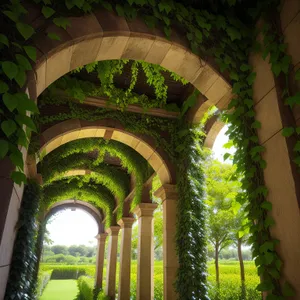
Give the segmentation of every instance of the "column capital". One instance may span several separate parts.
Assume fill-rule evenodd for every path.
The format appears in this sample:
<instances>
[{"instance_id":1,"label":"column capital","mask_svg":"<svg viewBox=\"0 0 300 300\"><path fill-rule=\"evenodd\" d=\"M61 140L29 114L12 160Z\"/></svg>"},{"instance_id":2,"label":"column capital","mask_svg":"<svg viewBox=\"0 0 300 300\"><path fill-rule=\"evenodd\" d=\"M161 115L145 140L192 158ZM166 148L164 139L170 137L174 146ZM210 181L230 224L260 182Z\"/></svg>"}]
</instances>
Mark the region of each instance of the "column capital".
<instances>
[{"instance_id":1,"label":"column capital","mask_svg":"<svg viewBox=\"0 0 300 300\"><path fill-rule=\"evenodd\" d=\"M98 234L95 238L100 242L105 242L106 239L108 235L107 233L102 233Z\"/></svg>"},{"instance_id":2,"label":"column capital","mask_svg":"<svg viewBox=\"0 0 300 300\"><path fill-rule=\"evenodd\" d=\"M132 228L133 223L135 222L135 218L131 217L124 217L122 218L117 222L120 226L122 228Z\"/></svg>"},{"instance_id":3,"label":"column capital","mask_svg":"<svg viewBox=\"0 0 300 300\"><path fill-rule=\"evenodd\" d=\"M169 200L176 200L178 199L178 195L177 186L173 184L164 184L156 191L154 193L155 196L162 199L162 201Z\"/></svg>"},{"instance_id":4,"label":"column capital","mask_svg":"<svg viewBox=\"0 0 300 300\"><path fill-rule=\"evenodd\" d=\"M106 232L107 232L109 236L117 236L119 232L120 228L120 226L112 226L108 228L107 227Z\"/></svg>"},{"instance_id":5,"label":"column capital","mask_svg":"<svg viewBox=\"0 0 300 300\"><path fill-rule=\"evenodd\" d=\"M156 209L158 205L154 203L139 203L133 210L133 211L138 217L147 216L151 216L152 218L154 210Z\"/></svg>"}]
</instances>

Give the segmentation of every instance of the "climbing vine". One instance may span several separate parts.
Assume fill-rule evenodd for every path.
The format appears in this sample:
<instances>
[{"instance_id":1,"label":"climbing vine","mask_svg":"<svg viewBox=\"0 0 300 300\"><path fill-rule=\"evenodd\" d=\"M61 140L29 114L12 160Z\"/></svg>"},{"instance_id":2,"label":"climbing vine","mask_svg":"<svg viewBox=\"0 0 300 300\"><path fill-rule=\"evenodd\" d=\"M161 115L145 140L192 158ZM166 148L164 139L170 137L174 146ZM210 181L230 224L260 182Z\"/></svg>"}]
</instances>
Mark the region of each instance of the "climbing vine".
<instances>
[{"instance_id":1,"label":"climbing vine","mask_svg":"<svg viewBox=\"0 0 300 300\"><path fill-rule=\"evenodd\" d=\"M93 160L87 157L82 157L82 155L75 154L67 157L67 158L59 160L55 160L55 163L51 164L46 162L46 158L43 162L41 166L41 173L43 176L43 185L44 187L56 181L61 180L65 178L68 171L76 169L83 170L89 170L90 174L86 174L81 178L81 182L87 184L91 183L103 185L107 187L110 191L118 200L119 209L118 212L121 216L123 204L126 197L129 193L130 189L130 179L128 174L112 166L103 163L98 165L97 166L93 165Z\"/></svg>"},{"instance_id":2,"label":"climbing vine","mask_svg":"<svg viewBox=\"0 0 300 300\"><path fill-rule=\"evenodd\" d=\"M167 105L167 95L168 87L165 83L165 79L164 74L170 73L170 76L175 80L185 84L189 83L185 79L175 74L158 65L151 64L143 61L134 61L131 66L131 79L130 84L127 90L115 87L114 81L115 75L122 75L124 67L130 60L108 60L90 64L76 69L72 73L78 73L84 69L89 73L96 72L102 86L98 86L91 84L87 84L89 88L93 87L88 94L96 96L108 96L108 103L114 103L122 110L126 109L129 104L138 104L146 110L150 108L158 107L165 108L170 108L170 105ZM154 88L156 99L151 99L145 95L139 95L132 92L137 82L140 70L141 68L146 76L148 85ZM69 80L68 85L67 93L77 99L83 102L87 94L80 88L80 84L74 77L73 80ZM50 89L61 86L64 79L60 79L51 85ZM73 82L73 86L69 85ZM178 106L176 109L179 110Z\"/></svg>"},{"instance_id":3,"label":"climbing vine","mask_svg":"<svg viewBox=\"0 0 300 300\"><path fill-rule=\"evenodd\" d=\"M64 1L34 0L40 7L46 23L51 23L65 30L71 23L65 16L72 14L87 13L99 6L131 19L141 15L149 27L162 26L167 37L171 37L173 25L177 23L185 33L193 52L203 57L212 56L219 66L221 72L226 72L231 80L234 96L229 106L230 110L224 118L230 123L228 133L237 150L234 159L238 170L243 176L243 188L246 192L240 196L240 202L248 204L247 208L254 257L262 279L258 289L268 293L268 299L281 299L292 294L292 290L287 283L282 288L280 284L282 262L275 249L279 241L272 239L269 231L274 222L270 215L272 204L266 200L267 190L264 183L263 174L266 163L260 155L265 150L259 143L256 130L262 125L255 119L252 85L255 79L255 74L247 61L255 40L254 25L257 18L278 5L278 0L255 1L241 10L238 1L232 0L224 1L214 7L206 3L207 10L195 8L177 1L136 0L118 1L88 0L84 1L68 0ZM12 173L13 180L19 184L27 179L23 173L24 164L21 152L16 145L28 147L30 133L37 130L31 118L27 116L27 112L38 113L37 107L22 90L26 81L26 71L31 70L32 64L36 59L36 49L30 45L35 35L35 29L26 22L27 11L19 0L1 4L1 13L4 21L9 27L9 31L4 23L1 28L0 41L3 52L3 59L1 63L0 88L2 99L0 114L1 119L0 152L0 159L7 156L18 169ZM204 271L205 257L204 249L205 241L203 235L196 236L196 225L201 225L204 217L200 212L202 205L202 181L196 182L193 177L201 179L201 173L196 173L194 162L202 157L190 130L180 132L175 141L177 154L184 163L183 177L178 184L180 195L184 200L178 204L184 213L184 219L179 219L177 231L177 241L180 264L177 283L177 288L180 299L205 298L206 292ZM133 104L137 99L128 100L136 80L137 68L135 63L132 68L133 74L128 94L124 91L120 92L110 87L111 77L108 72L100 73L100 80L108 97L117 99L119 106L124 109L131 100ZM279 52L274 48L266 48L266 53L271 53L272 70L276 74L285 73L291 61L284 53L284 46L279 45ZM165 99L165 91L158 74L159 83L155 83L157 100ZM299 102L299 95L286 95L286 103L291 106ZM191 236L187 242L183 237L188 233L184 221L190 224ZM299 134L298 128L284 129L285 136L295 133ZM267 37L266 44L273 44L273 40L268 41L272 34L270 30L266 29ZM60 36L50 32L47 38L59 40ZM183 255L183 245L188 245L190 255ZM141 97L138 102L149 106L148 100ZM198 276L196 281L189 280L191 272ZM144 72L158 72L143 67ZM103 156L103 152L99 152L98 164ZM195 210L190 208L190 203L195 203ZM238 11L242 11L242 17L238 18ZM8 38L8 32L12 33L13 38ZM298 142L295 148L296 153L299 147ZM191 196L188 202L186 194ZM187 143L182 141L185 136Z\"/></svg>"},{"instance_id":4,"label":"climbing vine","mask_svg":"<svg viewBox=\"0 0 300 300\"><path fill-rule=\"evenodd\" d=\"M73 155L84 153L89 153L97 150L97 157L90 165L97 170L100 170L100 167L103 163L105 154L108 153L112 156L117 157L121 160L121 165L126 169L128 173L133 175L135 179L135 195L132 202L132 208L134 208L137 204L141 202L142 192L144 182L150 177L152 171L143 157L127 146L115 141L107 141L97 138L88 138L80 140L76 140L68 143L60 147L46 156L45 168L48 164L53 166L63 159L71 164L75 163ZM123 206L120 204L118 211L118 216L122 215ZM93 178L93 175L91 179L95 179L99 181L99 177ZM126 180L125 183L129 181Z\"/></svg>"},{"instance_id":5,"label":"climbing vine","mask_svg":"<svg viewBox=\"0 0 300 300\"><path fill-rule=\"evenodd\" d=\"M86 184L81 181L80 178L74 176L64 180L62 180L45 187L43 190L44 196L41 207L42 211L47 211L51 206L57 202L62 201L68 199L72 199L84 201L89 203L93 205L99 209L103 209L105 216L105 223L108 228L113 222L113 212L115 205L114 198L107 188L94 184Z\"/></svg>"},{"instance_id":6,"label":"climbing vine","mask_svg":"<svg viewBox=\"0 0 300 300\"><path fill-rule=\"evenodd\" d=\"M38 184L34 183L29 183L25 188L19 218L17 225L17 233L15 241L8 282L4 299L7 300L14 300L35 299L35 279L36 263L37 259L36 254L36 248L37 225L36 220L39 210L39 206L41 199L41 190Z\"/></svg>"}]
</instances>

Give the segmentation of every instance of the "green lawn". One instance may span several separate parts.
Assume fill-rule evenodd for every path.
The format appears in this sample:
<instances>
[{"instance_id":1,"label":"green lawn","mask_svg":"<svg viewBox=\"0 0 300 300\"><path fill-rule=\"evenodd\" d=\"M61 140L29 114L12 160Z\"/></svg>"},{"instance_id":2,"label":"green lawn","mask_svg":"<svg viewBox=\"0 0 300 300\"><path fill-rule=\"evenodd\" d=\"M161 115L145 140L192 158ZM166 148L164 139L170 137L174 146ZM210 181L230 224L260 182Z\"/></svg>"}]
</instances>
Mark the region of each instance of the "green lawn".
<instances>
[{"instance_id":1,"label":"green lawn","mask_svg":"<svg viewBox=\"0 0 300 300\"><path fill-rule=\"evenodd\" d=\"M48 284L44 291L42 296L41 296L40 300L73 300L76 298L78 291L77 285L77 281L75 280L51 280Z\"/></svg>"}]
</instances>

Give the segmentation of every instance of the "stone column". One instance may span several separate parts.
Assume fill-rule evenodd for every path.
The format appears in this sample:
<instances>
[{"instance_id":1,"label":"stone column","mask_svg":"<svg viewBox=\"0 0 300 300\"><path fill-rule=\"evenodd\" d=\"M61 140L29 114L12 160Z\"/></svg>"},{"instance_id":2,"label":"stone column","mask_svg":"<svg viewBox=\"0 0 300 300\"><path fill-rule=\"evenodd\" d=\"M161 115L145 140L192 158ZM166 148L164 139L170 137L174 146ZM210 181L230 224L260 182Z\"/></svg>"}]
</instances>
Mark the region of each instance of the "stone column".
<instances>
[{"instance_id":1,"label":"stone column","mask_svg":"<svg viewBox=\"0 0 300 300\"><path fill-rule=\"evenodd\" d=\"M101 288L102 290L103 282L103 271L104 263L105 245L106 239L108 234L106 233L101 233L96 236L96 237L98 241L97 257L96 272L96 279L95 284L97 288Z\"/></svg>"},{"instance_id":2,"label":"stone column","mask_svg":"<svg viewBox=\"0 0 300 300\"><path fill-rule=\"evenodd\" d=\"M269 56L264 61L260 54L253 53L250 58L251 65L256 73L256 78L253 85L253 93L254 105L256 112L256 119L261 122L261 128L257 130L260 144L266 148L263 153L263 157L267 164L264 170L264 176L265 184L268 189L267 200L272 203L272 210L270 214L274 219L276 224L271 227L271 237L280 241L276 249L283 261L282 274L282 282L288 281L294 288L296 292L296 296L288 299L300 299L300 287L299 283L300 273L300 213L299 208L300 198L299 173L297 173L297 168L294 162L295 154L293 150L296 140L293 136L288 138L282 136L282 129L285 127L295 127L295 122L293 116L288 106L284 105L284 99L282 99L282 88L280 79L274 77L269 62ZM293 14L295 8L290 7L287 12ZM299 1L285 1L285 4L295 3ZM263 36L259 35L257 40L262 41ZM263 26L259 22L258 26Z\"/></svg>"},{"instance_id":3,"label":"stone column","mask_svg":"<svg viewBox=\"0 0 300 300\"><path fill-rule=\"evenodd\" d=\"M179 266L177 253L176 252L176 243L175 239L176 235L177 203L178 196L176 186L169 184L165 184L155 192L155 197L161 198L163 207L163 252L164 274L164 299L177 299L176 291L175 290L174 285L176 278L178 266Z\"/></svg>"},{"instance_id":4,"label":"stone column","mask_svg":"<svg viewBox=\"0 0 300 300\"><path fill-rule=\"evenodd\" d=\"M111 299L115 299L116 279L116 273L117 257L118 239L118 235L120 228L119 226L112 226L105 231L109 234L108 255L107 261L106 280L106 285L105 292Z\"/></svg>"},{"instance_id":5,"label":"stone column","mask_svg":"<svg viewBox=\"0 0 300 300\"><path fill-rule=\"evenodd\" d=\"M130 284L131 262L131 253L132 231L132 226L135 220L134 218L130 217L124 217L117 222L121 228L121 239L120 262L119 285L118 300L130 300Z\"/></svg>"},{"instance_id":6,"label":"stone column","mask_svg":"<svg viewBox=\"0 0 300 300\"><path fill-rule=\"evenodd\" d=\"M134 213L137 215L138 219L139 232L138 235L138 260L137 283L137 300L150 300L154 299L154 281L153 277L154 273L154 247L153 234L154 230L153 215L154 210L157 208L157 204L151 203L141 203L134 209Z\"/></svg>"}]
</instances>

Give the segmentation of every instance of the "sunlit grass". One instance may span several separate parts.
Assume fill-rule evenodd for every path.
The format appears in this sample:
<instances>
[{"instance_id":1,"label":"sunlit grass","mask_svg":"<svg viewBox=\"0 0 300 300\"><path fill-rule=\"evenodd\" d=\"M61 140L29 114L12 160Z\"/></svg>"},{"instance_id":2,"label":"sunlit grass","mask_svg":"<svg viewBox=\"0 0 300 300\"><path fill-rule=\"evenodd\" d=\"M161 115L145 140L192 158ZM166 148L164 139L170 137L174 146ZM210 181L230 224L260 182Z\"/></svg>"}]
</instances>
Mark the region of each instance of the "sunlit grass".
<instances>
[{"instance_id":1,"label":"sunlit grass","mask_svg":"<svg viewBox=\"0 0 300 300\"><path fill-rule=\"evenodd\" d=\"M75 280L51 280L46 287L40 299L41 300L73 300L76 298L78 291L77 285L77 281Z\"/></svg>"}]
</instances>

